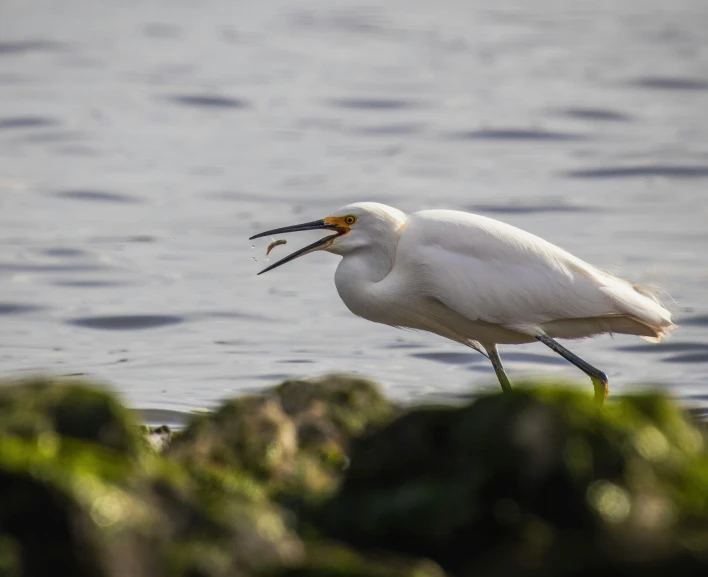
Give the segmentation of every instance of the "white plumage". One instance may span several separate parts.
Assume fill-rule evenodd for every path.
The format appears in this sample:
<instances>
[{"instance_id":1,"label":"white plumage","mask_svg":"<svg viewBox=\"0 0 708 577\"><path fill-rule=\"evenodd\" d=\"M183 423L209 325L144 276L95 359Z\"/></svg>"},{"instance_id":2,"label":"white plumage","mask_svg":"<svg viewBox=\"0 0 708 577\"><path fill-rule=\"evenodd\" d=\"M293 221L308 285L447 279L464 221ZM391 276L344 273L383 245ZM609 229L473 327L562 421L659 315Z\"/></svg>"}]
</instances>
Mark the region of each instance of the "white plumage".
<instances>
[{"instance_id":1,"label":"white plumage","mask_svg":"<svg viewBox=\"0 0 708 577\"><path fill-rule=\"evenodd\" d=\"M254 237L319 228L337 231L269 267L264 272L314 250L325 250L343 256L336 272L335 283L342 300L353 313L372 321L399 327L429 331L480 350L485 348L504 389L510 387L496 350L496 345L525 343L540 340L590 375L595 385L597 399L602 402L607 391L607 380L604 374L560 346L552 338L583 338L605 333L626 333L657 341L674 327L669 312L651 292L633 285L593 266L541 238L499 221L470 213L447 210L427 210L408 215L387 205L365 202L345 206L333 216L319 221L264 232Z\"/></svg>"}]
</instances>

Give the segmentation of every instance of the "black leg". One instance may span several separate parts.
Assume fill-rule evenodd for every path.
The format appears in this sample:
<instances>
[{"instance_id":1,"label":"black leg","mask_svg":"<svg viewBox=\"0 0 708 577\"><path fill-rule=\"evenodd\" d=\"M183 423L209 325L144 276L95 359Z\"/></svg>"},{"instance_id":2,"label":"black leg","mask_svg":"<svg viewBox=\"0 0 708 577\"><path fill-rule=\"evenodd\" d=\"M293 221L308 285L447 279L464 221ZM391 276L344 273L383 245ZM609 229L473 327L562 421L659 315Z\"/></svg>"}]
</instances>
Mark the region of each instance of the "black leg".
<instances>
[{"instance_id":1,"label":"black leg","mask_svg":"<svg viewBox=\"0 0 708 577\"><path fill-rule=\"evenodd\" d=\"M609 391L608 379L605 373L594 367L561 345L553 339L545 335L539 335L535 338L544 344L573 364L589 376L593 382L595 394L594 398L599 404L603 404Z\"/></svg>"},{"instance_id":2,"label":"black leg","mask_svg":"<svg viewBox=\"0 0 708 577\"><path fill-rule=\"evenodd\" d=\"M496 345L492 345L488 346L485 346L486 351L495 371L502 389L504 393L511 392L512 388L511 384L506 374L497 350Z\"/></svg>"}]
</instances>

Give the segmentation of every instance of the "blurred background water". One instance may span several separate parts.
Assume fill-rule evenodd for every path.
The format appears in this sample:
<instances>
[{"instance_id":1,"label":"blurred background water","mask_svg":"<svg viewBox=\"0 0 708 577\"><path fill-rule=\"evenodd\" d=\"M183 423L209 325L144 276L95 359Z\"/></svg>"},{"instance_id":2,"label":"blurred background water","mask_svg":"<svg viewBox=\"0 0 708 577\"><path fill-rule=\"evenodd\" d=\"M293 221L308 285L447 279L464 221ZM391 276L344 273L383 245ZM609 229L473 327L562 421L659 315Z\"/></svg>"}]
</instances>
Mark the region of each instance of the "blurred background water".
<instances>
[{"instance_id":1,"label":"blurred background water","mask_svg":"<svg viewBox=\"0 0 708 577\"><path fill-rule=\"evenodd\" d=\"M517 225L633 281L658 283L675 299L667 301L682 325L668 343L653 346L628 335L570 343L572 350L607 372L615 393L656 382L691 404L708 405L708 33L708 2L683 0L451 2L191 1L3 0L0 4L0 375L47 372L90 375L114 384L134 407L180 411L209 406L226 396L258 389L284 378L353 371L377 379L395 398L455 397L498 384L486 359L436 336L403 332L356 318L342 305L332 281L338 258L321 252L258 278L269 238L252 247L247 237L264 229L321 218L352 201L375 200L409 211L440 207L473 211ZM527 376L571 377L591 389L583 374L539 344L502 348L511 380ZM294 235L271 256L276 259L312 240L314 235Z\"/></svg>"}]
</instances>

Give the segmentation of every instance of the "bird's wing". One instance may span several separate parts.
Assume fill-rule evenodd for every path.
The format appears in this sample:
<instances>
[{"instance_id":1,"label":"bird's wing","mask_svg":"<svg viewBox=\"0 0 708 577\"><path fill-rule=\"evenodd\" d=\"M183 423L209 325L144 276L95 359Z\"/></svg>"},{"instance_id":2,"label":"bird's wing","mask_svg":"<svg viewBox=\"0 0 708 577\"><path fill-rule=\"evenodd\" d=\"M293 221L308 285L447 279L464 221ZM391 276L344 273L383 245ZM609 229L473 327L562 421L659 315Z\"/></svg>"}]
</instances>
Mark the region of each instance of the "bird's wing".
<instances>
[{"instance_id":1,"label":"bird's wing","mask_svg":"<svg viewBox=\"0 0 708 577\"><path fill-rule=\"evenodd\" d=\"M481 216L456 211L432 210L410 215L406 228L400 238L396 255L396 266L409 270L420 289L469 319L493 323L527 334L535 335L543 323L563 319L576 319L629 314L643 321L647 319L658 325L670 323L670 315L657 301L636 291L630 284L590 265L545 240L507 224Z\"/></svg>"}]
</instances>

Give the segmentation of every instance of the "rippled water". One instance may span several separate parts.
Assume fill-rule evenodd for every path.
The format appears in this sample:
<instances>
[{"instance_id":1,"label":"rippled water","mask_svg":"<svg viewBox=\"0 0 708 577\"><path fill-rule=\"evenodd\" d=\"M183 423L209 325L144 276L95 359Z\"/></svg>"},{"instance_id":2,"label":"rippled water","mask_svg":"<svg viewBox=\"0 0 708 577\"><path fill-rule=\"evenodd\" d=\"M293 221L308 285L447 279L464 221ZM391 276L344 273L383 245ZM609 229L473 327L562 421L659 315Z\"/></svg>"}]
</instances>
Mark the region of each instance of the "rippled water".
<instances>
[{"instance_id":1,"label":"rippled water","mask_svg":"<svg viewBox=\"0 0 708 577\"><path fill-rule=\"evenodd\" d=\"M650 382L671 385L674 393L693 403L708 403L708 2L691 1L505 2L303 2L64 2L4 0L0 6L0 373L50 372L94 375L117 386L135 407L179 411L210 405L226 395L261 388L280 379L335 371L358 372L382 381L391 395L405 399L438 395L457 396L497 384L487 360L435 336L401 332L354 318L339 300L332 280L337 257L317 253L259 278L268 238L251 250L250 235L263 229L320 218L352 200L378 200L408 211L437 207L471 210L520 226L635 281L660 283L672 296L681 327L670 342L653 346L623 335L569 344L573 350L608 373L615 392ZM502 349L511 379L531 375L570 376L585 384L579 372L539 344ZM273 257L311 241L315 234L294 236Z\"/></svg>"}]
</instances>

